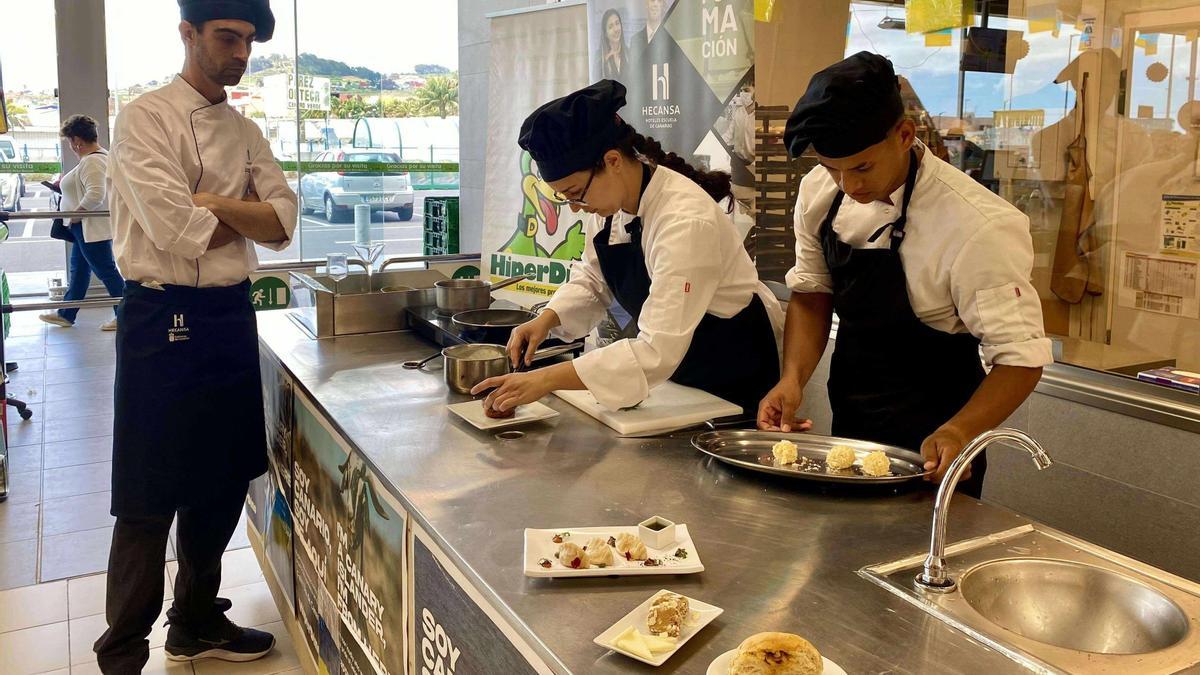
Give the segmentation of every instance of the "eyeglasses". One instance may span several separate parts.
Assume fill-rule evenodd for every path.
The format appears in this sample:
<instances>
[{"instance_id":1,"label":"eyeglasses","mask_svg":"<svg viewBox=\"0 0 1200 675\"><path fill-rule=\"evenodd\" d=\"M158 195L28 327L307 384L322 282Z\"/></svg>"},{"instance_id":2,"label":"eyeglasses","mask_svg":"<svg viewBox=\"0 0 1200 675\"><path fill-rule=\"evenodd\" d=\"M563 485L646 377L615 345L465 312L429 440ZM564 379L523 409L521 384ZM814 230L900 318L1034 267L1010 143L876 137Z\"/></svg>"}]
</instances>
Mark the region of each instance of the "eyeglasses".
<instances>
[{"instance_id":1,"label":"eyeglasses","mask_svg":"<svg viewBox=\"0 0 1200 675\"><path fill-rule=\"evenodd\" d=\"M563 203L584 207L588 206L586 199L587 193L594 179L596 173L596 169L592 168L587 181L581 192L577 198L569 198L564 194L557 192L553 192L555 199Z\"/></svg>"}]
</instances>

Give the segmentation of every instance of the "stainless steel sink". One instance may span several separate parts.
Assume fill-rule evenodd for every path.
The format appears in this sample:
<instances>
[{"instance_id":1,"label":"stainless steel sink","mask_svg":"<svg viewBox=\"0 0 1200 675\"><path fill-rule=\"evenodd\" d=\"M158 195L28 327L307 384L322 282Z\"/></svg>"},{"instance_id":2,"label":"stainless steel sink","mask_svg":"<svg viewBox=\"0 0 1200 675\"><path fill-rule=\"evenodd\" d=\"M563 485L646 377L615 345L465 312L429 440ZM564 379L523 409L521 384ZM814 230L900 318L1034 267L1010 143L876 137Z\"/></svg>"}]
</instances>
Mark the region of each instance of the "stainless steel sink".
<instances>
[{"instance_id":1,"label":"stainless steel sink","mask_svg":"<svg viewBox=\"0 0 1200 675\"><path fill-rule=\"evenodd\" d=\"M1037 523L947 546L945 554L945 574L957 584L950 592L936 592L914 583L914 571L922 569L926 553L861 569L858 574L1010 658L1033 672L1107 674L1177 673L1200 666L1200 585Z\"/></svg>"},{"instance_id":2,"label":"stainless steel sink","mask_svg":"<svg viewBox=\"0 0 1200 675\"><path fill-rule=\"evenodd\" d=\"M1034 640L1064 648L1103 654L1142 654L1168 648L1185 638L1189 628L1187 617L1179 606L1162 593L1127 576L1091 565L1052 559L1006 559L982 564L967 572L959 583L963 599L979 614L1005 629Z\"/></svg>"},{"instance_id":3,"label":"stainless steel sink","mask_svg":"<svg viewBox=\"0 0 1200 675\"><path fill-rule=\"evenodd\" d=\"M352 274L337 282L326 276L291 273L292 298L289 311L291 318L311 335L318 338L367 333L403 330L409 328L404 311L406 307L435 304L434 283L447 277L440 272L429 270L380 271L368 277L365 273Z\"/></svg>"}]
</instances>

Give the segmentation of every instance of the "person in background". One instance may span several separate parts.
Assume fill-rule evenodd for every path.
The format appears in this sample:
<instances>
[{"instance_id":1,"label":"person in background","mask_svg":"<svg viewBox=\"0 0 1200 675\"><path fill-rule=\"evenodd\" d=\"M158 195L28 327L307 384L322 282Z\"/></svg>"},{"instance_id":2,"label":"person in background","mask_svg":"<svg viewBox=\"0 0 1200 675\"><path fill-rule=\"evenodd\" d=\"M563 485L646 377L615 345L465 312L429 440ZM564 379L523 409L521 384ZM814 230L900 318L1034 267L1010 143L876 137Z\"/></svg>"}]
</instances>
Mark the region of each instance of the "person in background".
<instances>
[{"instance_id":1,"label":"person in background","mask_svg":"<svg viewBox=\"0 0 1200 675\"><path fill-rule=\"evenodd\" d=\"M63 176L59 183L62 194L61 208L65 211L106 211L108 206L106 179L108 164L108 153L100 146L96 120L86 115L73 115L63 123L60 133L79 160L76 167ZM110 296L117 298L123 296L124 282L113 258L111 221L107 216L72 219L69 226L74 240L70 256L68 287L63 299L67 301L81 300L87 295L93 272L104 285ZM68 308L44 313L38 317L44 322L63 327L73 327L79 308ZM118 329L115 317L101 325L101 330L112 331Z\"/></svg>"},{"instance_id":2,"label":"person in background","mask_svg":"<svg viewBox=\"0 0 1200 675\"><path fill-rule=\"evenodd\" d=\"M118 314L113 452L112 513L116 517L108 566L106 608L107 630L93 646L103 673L139 673L150 657L147 637L162 610L164 563L172 521L177 522L178 569L164 647L167 660L186 661L208 658L244 662L268 655L276 642L271 633L237 626L225 614L232 604L219 597L222 556L239 522L249 482L267 470L266 437L255 313L251 304L249 274L257 268L256 244L279 250L288 245L297 224L297 201L258 126L229 105L225 87L238 85L249 64L253 43L269 41L276 24L267 0L179 0L182 22L177 26L186 54L181 74L166 86L143 95L123 108L116 122L112 147L110 200L118 262L129 281Z\"/></svg>"},{"instance_id":3,"label":"person in background","mask_svg":"<svg viewBox=\"0 0 1200 675\"><path fill-rule=\"evenodd\" d=\"M941 481L952 462L972 438L1003 423L1032 392L1053 353L1044 332L1040 301L1030 282L1034 254L1027 216L940 158L916 138L916 125L906 114L892 63L882 56L862 51L814 75L786 125L784 140L793 158L812 147L821 165L802 178L795 214L796 264L786 277L792 294L787 314L782 379L759 405L759 428L769 431L790 431L806 385L827 346L834 311L839 321L828 384L833 435L877 442L921 452L930 481ZM986 464L982 453L958 487L962 493L979 498Z\"/></svg>"},{"instance_id":4,"label":"person in background","mask_svg":"<svg viewBox=\"0 0 1200 675\"><path fill-rule=\"evenodd\" d=\"M609 9L603 14L601 25L603 37L601 49L602 63L602 76L606 79L620 80L627 70L628 62L628 51L625 41L623 22L619 13L616 9Z\"/></svg>"}]
</instances>

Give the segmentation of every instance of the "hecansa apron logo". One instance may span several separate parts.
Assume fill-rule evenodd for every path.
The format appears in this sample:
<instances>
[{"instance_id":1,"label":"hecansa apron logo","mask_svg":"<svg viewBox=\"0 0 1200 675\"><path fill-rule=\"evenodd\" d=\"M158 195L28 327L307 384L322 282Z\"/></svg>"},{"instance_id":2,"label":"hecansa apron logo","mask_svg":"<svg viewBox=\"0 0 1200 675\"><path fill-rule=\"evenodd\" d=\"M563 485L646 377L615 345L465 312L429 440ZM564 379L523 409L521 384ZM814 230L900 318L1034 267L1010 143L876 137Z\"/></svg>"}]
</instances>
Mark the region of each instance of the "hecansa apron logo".
<instances>
[{"instance_id":1,"label":"hecansa apron logo","mask_svg":"<svg viewBox=\"0 0 1200 675\"><path fill-rule=\"evenodd\" d=\"M187 334L190 330L185 324L185 319L183 313L173 314L172 321L172 326L168 331L168 342L179 342L191 339Z\"/></svg>"}]
</instances>

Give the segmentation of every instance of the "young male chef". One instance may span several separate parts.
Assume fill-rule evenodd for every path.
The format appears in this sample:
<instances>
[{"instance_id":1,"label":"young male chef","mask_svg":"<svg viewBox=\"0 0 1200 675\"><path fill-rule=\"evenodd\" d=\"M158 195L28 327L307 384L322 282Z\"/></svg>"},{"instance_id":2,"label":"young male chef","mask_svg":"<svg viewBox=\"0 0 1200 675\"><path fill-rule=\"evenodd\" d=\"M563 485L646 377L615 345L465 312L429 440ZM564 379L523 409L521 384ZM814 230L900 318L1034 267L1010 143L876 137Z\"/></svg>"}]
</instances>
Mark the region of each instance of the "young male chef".
<instances>
[{"instance_id":1,"label":"young male chef","mask_svg":"<svg viewBox=\"0 0 1200 675\"><path fill-rule=\"evenodd\" d=\"M128 104L116 121L109 170L111 208L118 264L127 280L117 335L112 511L116 518L108 569L106 614L109 626L94 646L104 673L138 673L148 659L147 637L162 608L166 543L173 519L177 519L178 572L165 647L167 658L178 662L210 657L246 662L269 653L275 641L270 633L237 627L224 616L231 604L216 597L221 575L221 557L238 522L249 481L268 468L256 329L247 275L257 267L255 243L279 250L289 243L296 224L297 202L258 127L227 104L225 87L238 84L247 67L253 42L269 40L275 23L267 0L179 0L182 18L178 29L187 53L181 74L171 83Z\"/></svg>"},{"instance_id":2,"label":"young male chef","mask_svg":"<svg viewBox=\"0 0 1200 675\"><path fill-rule=\"evenodd\" d=\"M915 139L915 124L906 118L893 65L883 56L861 52L816 74L788 120L784 138L793 157L812 146L821 164L802 179L795 214L797 262L786 278L792 292L785 330L782 380L761 402L758 422L761 429L787 431L792 427L803 389L827 346L833 312L839 319L828 384L834 435L874 441L921 451L931 480L941 481L951 462L973 437L1002 423L1034 389L1044 365L1052 362L1051 344L1044 334L1039 300L1030 282L1033 253L1028 220L1021 212L933 154ZM985 462L981 454L969 480L959 484L964 493L979 497Z\"/></svg>"}]
</instances>

